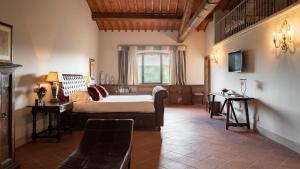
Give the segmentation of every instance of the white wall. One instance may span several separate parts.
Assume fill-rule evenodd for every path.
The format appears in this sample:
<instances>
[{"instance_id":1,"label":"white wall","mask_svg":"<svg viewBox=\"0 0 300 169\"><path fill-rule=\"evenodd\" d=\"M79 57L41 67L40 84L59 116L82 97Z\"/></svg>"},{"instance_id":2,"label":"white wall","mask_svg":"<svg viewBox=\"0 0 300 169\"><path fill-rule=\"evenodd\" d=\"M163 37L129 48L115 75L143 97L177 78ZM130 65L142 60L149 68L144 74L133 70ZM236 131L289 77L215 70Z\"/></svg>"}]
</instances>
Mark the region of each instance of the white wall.
<instances>
[{"instance_id":1,"label":"white wall","mask_svg":"<svg viewBox=\"0 0 300 169\"><path fill-rule=\"evenodd\" d=\"M0 21L13 25L13 33L14 63L24 65L16 71L16 125L16 145L19 146L23 144L31 137L32 123L30 109L25 107L34 100L34 96L31 91L41 75L45 75L50 71L57 71L63 73L76 73L88 75L89 69L89 58L93 58L97 59L98 53L98 29L95 22L91 18L91 13L86 1L80 0L0 0ZM46 126L44 122L45 118L39 118L38 124L39 130Z\"/></svg>"},{"instance_id":2,"label":"white wall","mask_svg":"<svg viewBox=\"0 0 300 169\"><path fill-rule=\"evenodd\" d=\"M299 88L300 84L300 52L299 47L300 35L299 31L300 25L299 21L300 15L300 4L276 16L266 20L260 24L246 31L219 43L213 47L217 49L219 58L219 64L212 64L212 91L219 91L223 88L228 88L240 92L240 84L239 79L246 78L248 86L246 94L256 98L255 104L251 104L251 122L255 124L258 130L267 136L287 146L296 151L300 152L300 125L299 100L300 92ZM289 55L278 55L279 51L274 48L272 37L273 32L278 32L281 22L286 18L291 25L294 31L293 37L296 44L296 50L295 54ZM248 62L246 66L251 67L251 71L243 73L228 73L228 53L241 49L247 51ZM207 55L212 51L214 35L213 24L211 23L208 27L206 37ZM241 118L244 114L240 114Z\"/></svg>"},{"instance_id":3,"label":"white wall","mask_svg":"<svg viewBox=\"0 0 300 169\"><path fill-rule=\"evenodd\" d=\"M114 76L117 81L118 77L118 65L117 46L127 44L153 44L160 44L177 45L176 39L177 39L178 32L170 32L172 31L165 32L163 31L159 32L155 31L153 32L149 31L145 32L144 31L138 32L136 31L132 32L130 31L126 32L122 31L120 32L116 31L112 32L107 32L101 31L99 34L100 38L99 51L99 60L98 64L99 66L99 70L102 70L109 74ZM187 84L204 84L204 68L205 40L205 36L204 32L193 32L186 40L183 44L187 45Z\"/></svg>"}]
</instances>

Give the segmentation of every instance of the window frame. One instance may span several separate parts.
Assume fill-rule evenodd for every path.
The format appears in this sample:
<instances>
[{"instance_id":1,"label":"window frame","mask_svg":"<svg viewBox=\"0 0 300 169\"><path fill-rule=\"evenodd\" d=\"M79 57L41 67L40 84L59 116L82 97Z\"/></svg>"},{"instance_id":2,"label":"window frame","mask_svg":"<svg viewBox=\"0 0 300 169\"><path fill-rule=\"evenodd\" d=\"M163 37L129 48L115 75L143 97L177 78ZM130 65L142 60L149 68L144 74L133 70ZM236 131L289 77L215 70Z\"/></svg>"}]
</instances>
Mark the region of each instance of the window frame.
<instances>
[{"instance_id":1,"label":"window frame","mask_svg":"<svg viewBox=\"0 0 300 169\"><path fill-rule=\"evenodd\" d=\"M149 83L145 82L144 77L144 59L145 55L150 54L148 53L142 53L140 54L142 58L142 82L139 84L148 85L158 85L156 84L165 85L169 85L170 83L171 82L167 83L163 83L163 53L158 53L160 58L160 82L158 83L151 83L151 82ZM169 64L170 66L170 63Z\"/></svg>"}]
</instances>

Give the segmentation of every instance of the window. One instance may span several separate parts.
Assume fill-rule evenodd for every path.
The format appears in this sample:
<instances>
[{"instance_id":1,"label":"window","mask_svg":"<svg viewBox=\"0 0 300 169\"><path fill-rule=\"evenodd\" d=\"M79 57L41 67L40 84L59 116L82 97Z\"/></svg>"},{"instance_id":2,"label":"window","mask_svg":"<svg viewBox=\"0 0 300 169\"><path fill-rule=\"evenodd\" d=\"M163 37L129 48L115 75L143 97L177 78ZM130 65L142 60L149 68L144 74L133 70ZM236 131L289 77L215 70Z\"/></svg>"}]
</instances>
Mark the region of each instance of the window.
<instances>
[{"instance_id":1,"label":"window","mask_svg":"<svg viewBox=\"0 0 300 169\"><path fill-rule=\"evenodd\" d=\"M168 53L157 52L153 51L149 51L138 54L137 60L138 70L138 83L143 84L169 84L170 82L170 57Z\"/></svg>"}]
</instances>

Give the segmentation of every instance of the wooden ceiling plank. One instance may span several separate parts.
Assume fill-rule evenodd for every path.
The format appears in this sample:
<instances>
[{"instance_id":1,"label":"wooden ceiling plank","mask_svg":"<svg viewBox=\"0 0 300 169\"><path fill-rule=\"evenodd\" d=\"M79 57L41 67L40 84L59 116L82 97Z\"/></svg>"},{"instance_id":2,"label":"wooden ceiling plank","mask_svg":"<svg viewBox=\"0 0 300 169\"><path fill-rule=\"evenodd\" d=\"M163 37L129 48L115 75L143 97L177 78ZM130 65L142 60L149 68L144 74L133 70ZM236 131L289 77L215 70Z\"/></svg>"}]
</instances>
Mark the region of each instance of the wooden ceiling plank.
<instances>
[{"instance_id":1,"label":"wooden ceiling plank","mask_svg":"<svg viewBox=\"0 0 300 169\"><path fill-rule=\"evenodd\" d=\"M113 33L114 29L113 26L111 22L111 21L108 20L107 22L109 26L109 31L110 29Z\"/></svg>"},{"instance_id":2,"label":"wooden ceiling plank","mask_svg":"<svg viewBox=\"0 0 300 169\"><path fill-rule=\"evenodd\" d=\"M99 21L96 21L96 23L98 27L99 30L101 30L101 26Z\"/></svg>"},{"instance_id":3,"label":"wooden ceiling plank","mask_svg":"<svg viewBox=\"0 0 300 169\"><path fill-rule=\"evenodd\" d=\"M103 25L104 25L105 32L107 32L108 28L107 23L106 21L103 21Z\"/></svg>"},{"instance_id":4,"label":"wooden ceiling plank","mask_svg":"<svg viewBox=\"0 0 300 169\"><path fill-rule=\"evenodd\" d=\"M168 0L167 8L167 12L169 15L170 10L170 6L171 0Z\"/></svg>"},{"instance_id":5,"label":"wooden ceiling plank","mask_svg":"<svg viewBox=\"0 0 300 169\"><path fill-rule=\"evenodd\" d=\"M154 0L151 0L151 5L152 15L154 12Z\"/></svg>"},{"instance_id":6,"label":"wooden ceiling plank","mask_svg":"<svg viewBox=\"0 0 300 169\"><path fill-rule=\"evenodd\" d=\"M92 17L94 20L103 19L115 19L113 20L120 19L154 19L171 20L169 21L173 20L176 21L181 20L182 17L180 16L171 16L173 15L168 16L164 15L164 16L153 15L141 14L128 13L124 14L108 13L104 13L94 12L92 13Z\"/></svg>"},{"instance_id":7,"label":"wooden ceiling plank","mask_svg":"<svg viewBox=\"0 0 300 169\"><path fill-rule=\"evenodd\" d=\"M132 7L132 0L126 0L126 4L127 4L128 11L125 12L127 13L133 13L134 9Z\"/></svg>"},{"instance_id":8,"label":"wooden ceiling plank","mask_svg":"<svg viewBox=\"0 0 300 169\"><path fill-rule=\"evenodd\" d=\"M120 31L124 30L122 23L122 21L118 21L118 25L119 29L118 31L120 32Z\"/></svg>"},{"instance_id":9,"label":"wooden ceiling plank","mask_svg":"<svg viewBox=\"0 0 300 169\"><path fill-rule=\"evenodd\" d=\"M169 25L169 23L167 22L165 22L164 31L167 32Z\"/></svg>"},{"instance_id":10,"label":"wooden ceiling plank","mask_svg":"<svg viewBox=\"0 0 300 169\"><path fill-rule=\"evenodd\" d=\"M96 3L98 8L98 12L108 12L106 11L105 10L103 6L102 1L102 0L95 0L95 4Z\"/></svg>"},{"instance_id":11,"label":"wooden ceiling plank","mask_svg":"<svg viewBox=\"0 0 300 169\"><path fill-rule=\"evenodd\" d=\"M108 2L107 5L110 9L110 11L114 13L114 12L118 12L115 7L114 7L112 2L105 1ZM113 2L115 2L114 0Z\"/></svg>"},{"instance_id":12,"label":"wooden ceiling plank","mask_svg":"<svg viewBox=\"0 0 300 169\"><path fill-rule=\"evenodd\" d=\"M126 21L121 22L124 24L124 29L126 33L128 29L128 25Z\"/></svg>"},{"instance_id":13,"label":"wooden ceiling plank","mask_svg":"<svg viewBox=\"0 0 300 169\"><path fill-rule=\"evenodd\" d=\"M143 0L143 5L144 11L143 11L145 15L146 13L146 0Z\"/></svg>"},{"instance_id":14,"label":"wooden ceiling plank","mask_svg":"<svg viewBox=\"0 0 300 169\"><path fill-rule=\"evenodd\" d=\"M118 5L119 9L119 11L124 12L124 8L123 10L120 0L117 0Z\"/></svg>"},{"instance_id":15,"label":"wooden ceiling plank","mask_svg":"<svg viewBox=\"0 0 300 169\"><path fill-rule=\"evenodd\" d=\"M159 8L160 16L162 13L162 0L158 0L160 1Z\"/></svg>"},{"instance_id":16,"label":"wooden ceiling plank","mask_svg":"<svg viewBox=\"0 0 300 169\"><path fill-rule=\"evenodd\" d=\"M138 13L137 0L135 0L134 7L135 5L135 13Z\"/></svg>"},{"instance_id":17,"label":"wooden ceiling plank","mask_svg":"<svg viewBox=\"0 0 300 169\"><path fill-rule=\"evenodd\" d=\"M98 5L95 0L87 0L87 2L92 12L95 12L99 10L98 7Z\"/></svg>"},{"instance_id":18,"label":"wooden ceiling plank","mask_svg":"<svg viewBox=\"0 0 300 169\"><path fill-rule=\"evenodd\" d=\"M129 4L128 0L125 0L125 4L126 9L126 13L130 12L129 5ZM123 1L124 1L124 0L121 0Z\"/></svg>"},{"instance_id":19,"label":"wooden ceiling plank","mask_svg":"<svg viewBox=\"0 0 300 169\"><path fill-rule=\"evenodd\" d=\"M178 10L178 6L179 0L177 0L175 8L175 15L178 15L178 12L177 14Z\"/></svg>"},{"instance_id":20,"label":"wooden ceiling plank","mask_svg":"<svg viewBox=\"0 0 300 169\"><path fill-rule=\"evenodd\" d=\"M134 26L133 21L130 21L130 26L132 33L134 30Z\"/></svg>"},{"instance_id":21,"label":"wooden ceiling plank","mask_svg":"<svg viewBox=\"0 0 300 169\"><path fill-rule=\"evenodd\" d=\"M107 7L105 3L105 0L101 0L101 3L105 12L110 12Z\"/></svg>"}]
</instances>

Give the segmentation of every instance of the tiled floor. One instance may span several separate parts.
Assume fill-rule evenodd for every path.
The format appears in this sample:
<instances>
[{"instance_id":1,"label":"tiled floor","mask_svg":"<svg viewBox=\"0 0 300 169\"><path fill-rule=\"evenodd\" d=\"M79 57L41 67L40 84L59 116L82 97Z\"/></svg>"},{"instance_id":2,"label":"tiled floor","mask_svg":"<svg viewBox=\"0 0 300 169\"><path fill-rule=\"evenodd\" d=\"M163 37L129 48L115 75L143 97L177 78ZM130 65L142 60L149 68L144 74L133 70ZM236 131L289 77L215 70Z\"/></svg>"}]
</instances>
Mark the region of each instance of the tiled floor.
<instances>
[{"instance_id":1,"label":"tiled floor","mask_svg":"<svg viewBox=\"0 0 300 169\"><path fill-rule=\"evenodd\" d=\"M132 159L132 169L223 169L300 169L300 155L266 138L244 128L231 128L227 132L225 129L225 124L224 120L210 119L207 113L204 109L197 106L179 106L177 107L170 107L166 108L165 117L165 125L160 132L138 131L134 132L134 141ZM65 134L62 139L61 143L52 143L48 140L40 141L35 144L28 144L17 150L17 160L22 163L22 169L53 169L77 147L83 132L75 132L72 134Z\"/></svg>"}]
</instances>

